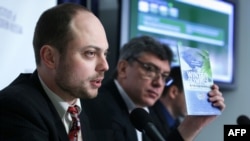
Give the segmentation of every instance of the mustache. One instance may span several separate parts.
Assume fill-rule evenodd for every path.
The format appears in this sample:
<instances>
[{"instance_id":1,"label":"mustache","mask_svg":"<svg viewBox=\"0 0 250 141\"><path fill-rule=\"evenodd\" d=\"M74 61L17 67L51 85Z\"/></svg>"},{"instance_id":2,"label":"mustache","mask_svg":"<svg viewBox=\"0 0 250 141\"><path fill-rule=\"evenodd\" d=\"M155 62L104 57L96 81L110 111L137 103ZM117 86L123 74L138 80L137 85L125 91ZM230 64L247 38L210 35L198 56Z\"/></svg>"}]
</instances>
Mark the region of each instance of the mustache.
<instances>
[{"instance_id":1,"label":"mustache","mask_svg":"<svg viewBox=\"0 0 250 141\"><path fill-rule=\"evenodd\" d=\"M104 72L100 72L102 73L95 74L95 75L88 78L91 80L93 80L101 78L103 79L105 75L104 76Z\"/></svg>"}]
</instances>

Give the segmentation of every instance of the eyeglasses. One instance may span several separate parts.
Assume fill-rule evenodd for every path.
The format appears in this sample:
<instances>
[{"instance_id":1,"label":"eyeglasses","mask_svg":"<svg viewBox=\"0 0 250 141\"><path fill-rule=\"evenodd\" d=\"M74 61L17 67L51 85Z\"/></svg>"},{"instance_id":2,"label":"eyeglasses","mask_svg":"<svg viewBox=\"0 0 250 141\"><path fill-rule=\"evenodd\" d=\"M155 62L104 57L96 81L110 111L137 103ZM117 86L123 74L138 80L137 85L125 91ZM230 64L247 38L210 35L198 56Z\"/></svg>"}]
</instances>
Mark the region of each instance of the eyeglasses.
<instances>
[{"instance_id":1,"label":"eyeglasses","mask_svg":"<svg viewBox=\"0 0 250 141\"><path fill-rule=\"evenodd\" d=\"M152 80L157 78L160 77L162 78L160 79L164 82L162 83L167 83L167 82L172 80L169 76L169 74L160 73L160 69L158 67L151 63L145 63L141 61L136 58L133 58L133 60L135 60L141 67L144 71L145 72L144 77L144 78L148 79L152 79Z\"/></svg>"}]
</instances>

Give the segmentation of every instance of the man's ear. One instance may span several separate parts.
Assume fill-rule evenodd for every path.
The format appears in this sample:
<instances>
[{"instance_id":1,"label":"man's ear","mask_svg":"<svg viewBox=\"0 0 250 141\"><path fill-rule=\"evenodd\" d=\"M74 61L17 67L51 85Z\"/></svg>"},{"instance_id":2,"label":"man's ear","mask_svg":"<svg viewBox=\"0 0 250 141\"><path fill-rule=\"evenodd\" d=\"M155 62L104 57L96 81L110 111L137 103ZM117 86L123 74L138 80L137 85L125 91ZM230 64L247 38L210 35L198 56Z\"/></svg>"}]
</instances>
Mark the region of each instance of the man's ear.
<instances>
[{"instance_id":1,"label":"man's ear","mask_svg":"<svg viewBox=\"0 0 250 141\"><path fill-rule=\"evenodd\" d=\"M123 60L120 60L117 65L117 70L119 77L125 78L127 75L126 70L128 65L129 65L127 61Z\"/></svg>"},{"instance_id":2,"label":"man's ear","mask_svg":"<svg viewBox=\"0 0 250 141\"><path fill-rule=\"evenodd\" d=\"M179 90L177 86L173 85L169 88L170 95L169 93L169 95L171 99L175 99L179 93Z\"/></svg>"},{"instance_id":3,"label":"man's ear","mask_svg":"<svg viewBox=\"0 0 250 141\"><path fill-rule=\"evenodd\" d=\"M48 68L55 68L56 66L56 56L59 55L55 48L51 47L53 46L48 45L44 45L40 50L41 62L45 64Z\"/></svg>"}]
</instances>

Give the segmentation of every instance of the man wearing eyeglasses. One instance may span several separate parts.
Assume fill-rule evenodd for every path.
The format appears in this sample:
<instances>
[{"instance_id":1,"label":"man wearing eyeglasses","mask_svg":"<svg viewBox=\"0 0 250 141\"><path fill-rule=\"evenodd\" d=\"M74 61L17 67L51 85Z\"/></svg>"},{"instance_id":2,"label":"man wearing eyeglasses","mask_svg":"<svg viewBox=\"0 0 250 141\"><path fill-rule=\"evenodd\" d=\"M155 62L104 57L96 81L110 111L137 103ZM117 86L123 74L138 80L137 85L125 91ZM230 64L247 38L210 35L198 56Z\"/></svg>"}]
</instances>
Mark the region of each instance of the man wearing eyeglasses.
<instances>
[{"instance_id":1,"label":"man wearing eyeglasses","mask_svg":"<svg viewBox=\"0 0 250 141\"><path fill-rule=\"evenodd\" d=\"M160 98L169 75L171 63L173 56L171 49L167 46L148 36L140 36L132 39L121 48L120 55L114 77L99 89L99 93L96 99L83 101L86 109L86 112L90 118L92 125L91 125L95 133L98 140L103 141L150 141L150 138L144 136L144 134L136 130L130 121L129 116L132 110L136 108L143 108L149 112L148 107L154 105L156 101ZM189 141L193 140L203 127L216 117L187 117L177 129L164 138L169 141ZM212 87L212 88L210 101L216 106L218 106L222 111L225 107L224 100L216 85Z\"/></svg>"},{"instance_id":2,"label":"man wearing eyeglasses","mask_svg":"<svg viewBox=\"0 0 250 141\"><path fill-rule=\"evenodd\" d=\"M169 76L170 81L167 82L160 98L153 106L149 108L152 117L155 118L158 123L156 123L161 130L165 132L162 133L166 135L170 133L178 127L181 122L181 121L187 113L185 101L184 90L182 80L180 67L179 66L175 66L171 68L171 72Z\"/></svg>"}]
</instances>

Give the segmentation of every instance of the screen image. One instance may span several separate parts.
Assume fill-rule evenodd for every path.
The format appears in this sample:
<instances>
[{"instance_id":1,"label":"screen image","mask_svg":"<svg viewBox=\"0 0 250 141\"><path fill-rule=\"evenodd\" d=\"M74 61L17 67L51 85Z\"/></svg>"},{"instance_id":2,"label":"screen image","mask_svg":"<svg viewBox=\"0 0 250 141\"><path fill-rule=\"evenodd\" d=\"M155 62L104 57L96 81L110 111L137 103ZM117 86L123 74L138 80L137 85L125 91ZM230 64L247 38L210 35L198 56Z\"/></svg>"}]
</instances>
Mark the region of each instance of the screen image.
<instances>
[{"instance_id":1,"label":"screen image","mask_svg":"<svg viewBox=\"0 0 250 141\"><path fill-rule=\"evenodd\" d=\"M121 41L121 46L131 38L142 35L148 35L152 36L160 41L169 45L175 55L172 65L174 66L179 64L177 53L177 44L181 42L181 45L204 49L208 51L210 55L211 66L213 74L213 78L215 82L223 87L229 88L234 86L234 36L233 38L235 25L234 22L235 6L231 3L225 1L209 0L203 0L199 1L195 0L132 0L122 3Z\"/></svg>"}]
</instances>

